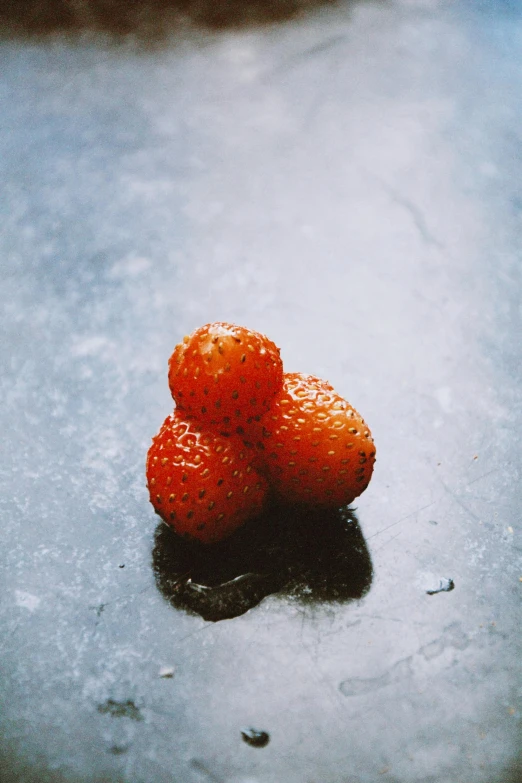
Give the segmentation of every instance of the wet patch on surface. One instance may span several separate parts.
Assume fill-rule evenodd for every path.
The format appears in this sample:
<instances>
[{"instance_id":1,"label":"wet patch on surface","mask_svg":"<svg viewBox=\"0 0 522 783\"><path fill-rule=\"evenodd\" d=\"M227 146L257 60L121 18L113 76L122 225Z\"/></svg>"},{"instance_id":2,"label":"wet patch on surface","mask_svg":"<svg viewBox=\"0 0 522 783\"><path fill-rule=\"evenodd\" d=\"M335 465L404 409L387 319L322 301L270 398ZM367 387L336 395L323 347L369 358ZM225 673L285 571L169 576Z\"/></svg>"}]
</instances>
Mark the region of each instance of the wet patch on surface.
<instances>
[{"instance_id":1,"label":"wet patch on surface","mask_svg":"<svg viewBox=\"0 0 522 783\"><path fill-rule=\"evenodd\" d=\"M342 603L360 598L369 590L373 574L370 556L354 512L349 509L321 510L293 506L272 508L264 516L246 525L227 540L212 546L198 545L181 539L163 522L157 527L152 558L157 587L172 606L201 615L204 619L214 621L235 617L247 611L268 595L274 593L290 595L305 603L330 602Z\"/></svg>"},{"instance_id":2,"label":"wet patch on surface","mask_svg":"<svg viewBox=\"0 0 522 783\"><path fill-rule=\"evenodd\" d=\"M367 694L391 684L410 678L412 675L412 656L399 661L387 672L377 677L371 678L353 678L342 681L339 687L342 694L347 697Z\"/></svg>"},{"instance_id":3,"label":"wet patch on surface","mask_svg":"<svg viewBox=\"0 0 522 783\"><path fill-rule=\"evenodd\" d=\"M121 755L125 754L128 750L128 746L126 745L113 745L109 748L109 752L113 755Z\"/></svg>"},{"instance_id":4,"label":"wet patch on surface","mask_svg":"<svg viewBox=\"0 0 522 783\"><path fill-rule=\"evenodd\" d=\"M143 718L139 709L132 700L122 701L116 701L112 699L107 699L107 701L97 706L98 712L111 715L113 717L126 717L136 721L142 721Z\"/></svg>"},{"instance_id":5,"label":"wet patch on surface","mask_svg":"<svg viewBox=\"0 0 522 783\"><path fill-rule=\"evenodd\" d=\"M419 653L427 660L431 660L443 654L446 649L451 648L458 650L463 650L467 648L471 641L469 635L464 632L458 622L455 622L446 627L441 637L426 645L419 649Z\"/></svg>"}]
</instances>

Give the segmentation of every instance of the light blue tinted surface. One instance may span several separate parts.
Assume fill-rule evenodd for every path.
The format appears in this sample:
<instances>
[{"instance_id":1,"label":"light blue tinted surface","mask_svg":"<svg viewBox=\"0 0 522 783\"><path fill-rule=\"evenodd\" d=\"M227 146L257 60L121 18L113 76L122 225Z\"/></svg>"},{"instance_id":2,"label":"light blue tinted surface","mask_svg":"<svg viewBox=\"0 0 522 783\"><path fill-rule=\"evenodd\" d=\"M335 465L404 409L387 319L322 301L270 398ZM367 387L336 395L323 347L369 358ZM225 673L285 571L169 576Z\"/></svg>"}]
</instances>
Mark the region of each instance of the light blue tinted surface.
<instances>
[{"instance_id":1,"label":"light blue tinted surface","mask_svg":"<svg viewBox=\"0 0 522 783\"><path fill-rule=\"evenodd\" d=\"M278 26L179 34L150 52L96 38L4 39L0 50L0 253L2 313L1 625L1 744L5 781L232 783L516 783L520 716L520 612L521 314L520 261L522 207L521 14L517 3L404 2L342 4ZM150 554L156 522L147 498L143 465L150 439L171 407L165 365L176 340L199 325L219 318L264 331L281 346L285 367L325 377L363 413L376 439L378 458L374 479L356 507L376 571L371 591L360 603L311 607L272 596L242 617L214 624L172 610L155 588ZM263 750L243 744L240 731L250 726L271 734ZM425 594L443 576L456 582L450 593ZM110 700L130 707L120 715L103 708ZM162 667L174 667L174 677L159 677Z\"/></svg>"}]
</instances>

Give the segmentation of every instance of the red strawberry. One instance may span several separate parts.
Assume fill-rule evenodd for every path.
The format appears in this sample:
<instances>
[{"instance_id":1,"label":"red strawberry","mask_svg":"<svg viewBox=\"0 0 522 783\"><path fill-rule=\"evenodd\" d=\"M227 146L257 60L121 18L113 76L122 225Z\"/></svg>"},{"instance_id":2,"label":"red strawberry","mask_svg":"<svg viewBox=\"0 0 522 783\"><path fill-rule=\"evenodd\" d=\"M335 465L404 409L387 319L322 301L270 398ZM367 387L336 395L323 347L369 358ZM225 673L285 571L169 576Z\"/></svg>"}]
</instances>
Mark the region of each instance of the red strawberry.
<instances>
[{"instance_id":1,"label":"red strawberry","mask_svg":"<svg viewBox=\"0 0 522 783\"><path fill-rule=\"evenodd\" d=\"M150 499L157 513L180 534L208 543L216 542L226 537L250 518L256 516L261 510L267 489L266 480L256 472L250 463L250 457L239 436L225 437L201 428L196 422L182 418L181 414L175 411L173 416L168 416L148 452L146 472Z\"/></svg>"},{"instance_id":2,"label":"red strawberry","mask_svg":"<svg viewBox=\"0 0 522 783\"><path fill-rule=\"evenodd\" d=\"M370 480L375 459L375 448L369 429L359 414L325 382L313 376L290 373L285 375L283 390L276 398L269 413L262 420L263 429L261 439L264 451L268 477L281 498L290 502L305 502L319 505L340 506L351 502L364 491Z\"/></svg>"},{"instance_id":3,"label":"red strawberry","mask_svg":"<svg viewBox=\"0 0 522 783\"><path fill-rule=\"evenodd\" d=\"M177 407L208 425L218 425L223 433L240 432L254 419L259 419L269 408L275 395L281 390L283 371L278 348L266 336L239 326L219 322L202 326L177 345L169 361L169 385Z\"/></svg>"}]
</instances>

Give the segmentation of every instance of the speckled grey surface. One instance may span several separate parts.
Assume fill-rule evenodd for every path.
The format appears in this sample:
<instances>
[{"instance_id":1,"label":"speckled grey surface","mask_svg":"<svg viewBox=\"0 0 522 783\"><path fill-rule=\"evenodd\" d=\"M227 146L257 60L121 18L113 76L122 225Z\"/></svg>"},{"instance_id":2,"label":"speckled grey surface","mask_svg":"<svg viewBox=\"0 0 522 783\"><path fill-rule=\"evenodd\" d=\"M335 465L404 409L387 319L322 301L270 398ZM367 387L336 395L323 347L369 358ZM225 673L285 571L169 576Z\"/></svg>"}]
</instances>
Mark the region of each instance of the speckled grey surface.
<instances>
[{"instance_id":1,"label":"speckled grey surface","mask_svg":"<svg viewBox=\"0 0 522 783\"><path fill-rule=\"evenodd\" d=\"M209 33L193 30L149 50L88 35L74 39L5 37L0 46L0 252L2 319L1 615L0 664L2 782L56 783L283 783L515 783L520 780L520 501L521 427L522 9L518 3L400 0L328 7L281 25ZM273 595L239 618L214 623L174 610L157 590L150 562L156 519L149 505L143 476L146 448L170 407L165 364L175 342L194 327L220 318L265 331L281 346L286 367L323 375L360 410L372 428L379 453L375 476L356 511L375 567L372 588L360 602L311 605ZM250 726L271 736L265 748L248 746L240 736ZM455 590L427 595L441 577L454 579Z\"/></svg>"}]
</instances>

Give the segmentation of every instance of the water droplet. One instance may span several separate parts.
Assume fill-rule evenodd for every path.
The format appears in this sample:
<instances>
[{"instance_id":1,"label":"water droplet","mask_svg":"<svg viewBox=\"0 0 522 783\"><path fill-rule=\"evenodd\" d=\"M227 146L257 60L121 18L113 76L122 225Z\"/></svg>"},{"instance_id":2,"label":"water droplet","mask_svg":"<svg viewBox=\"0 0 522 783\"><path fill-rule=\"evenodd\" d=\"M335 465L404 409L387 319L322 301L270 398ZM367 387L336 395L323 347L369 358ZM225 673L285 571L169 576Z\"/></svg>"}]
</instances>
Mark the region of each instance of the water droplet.
<instances>
[{"instance_id":1,"label":"water droplet","mask_svg":"<svg viewBox=\"0 0 522 783\"><path fill-rule=\"evenodd\" d=\"M255 729L250 727L241 731L241 734L244 741L246 743L253 747L262 748L266 746L270 742L270 737L268 733L264 731Z\"/></svg>"},{"instance_id":2,"label":"water droplet","mask_svg":"<svg viewBox=\"0 0 522 783\"><path fill-rule=\"evenodd\" d=\"M444 577L441 577L437 586L425 591L428 595L432 595L436 594L440 592L448 592L454 590L455 586L453 579Z\"/></svg>"}]
</instances>

